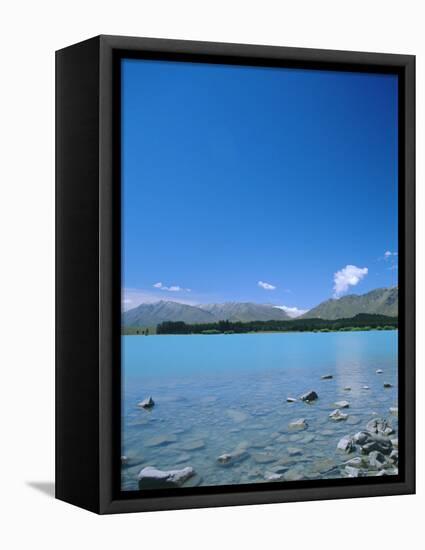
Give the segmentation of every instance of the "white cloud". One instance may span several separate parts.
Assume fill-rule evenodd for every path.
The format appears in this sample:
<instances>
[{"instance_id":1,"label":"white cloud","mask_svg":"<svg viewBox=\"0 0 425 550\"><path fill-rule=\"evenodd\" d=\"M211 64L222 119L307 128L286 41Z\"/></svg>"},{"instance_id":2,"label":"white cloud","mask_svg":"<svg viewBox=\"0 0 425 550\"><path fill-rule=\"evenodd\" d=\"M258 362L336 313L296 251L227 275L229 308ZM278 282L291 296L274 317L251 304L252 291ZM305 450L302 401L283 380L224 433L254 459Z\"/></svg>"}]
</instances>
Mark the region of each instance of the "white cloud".
<instances>
[{"instance_id":1,"label":"white cloud","mask_svg":"<svg viewBox=\"0 0 425 550\"><path fill-rule=\"evenodd\" d=\"M368 267L360 268L356 266L352 265L346 265L344 268L334 273L334 298L338 298L342 294L348 290L350 286L356 286L368 273Z\"/></svg>"},{"instance_id":2,"label":"white cloud","mask_svg":"<svg viewBox=\"0 0 425 550\"><path fill-rule=\"evenodd\" d=\"M386 259L390 259L392 257L398 256L398 252L394 251L391 251L387 250L384 254L384 258Z\"/></svg>"},{"instance_id":3,"label":"white cloud","mask_svg":"<svg viewBox=\"0 0 425 550\"><path fill-rule=\"evenodd\" d=\"M279 306L273 306L284 311L287 313L289 317L294 318L298 317L302 315L308 311L309 310L304 309L300 309L296 307L291 307L283 305Z\"/></svg>"},{"instance_id":4,"label":"white cloud","mask_svg":"<svg viewBox=\"0 0 425 550\"><path fill-rule=\"evenodd\" d=\"M275 290L276 288L277 287L269 283L261 281L258 281L258 286L266 290Z\"/></svg>"},{"instance_id":5,"label":"white cloud","mask_svg":"<svg viewBox=\"0 0 425 550\"><path fill-rule=\"evenodd\" d=\"M161 283L163 282L158 282L154 284L153 283L153 287L157 289L164 290L170 292L180 292L182 291L191 292L191 289L187 288L183 288L177 285L166 286Z\"/></svg>"}]
</instances>

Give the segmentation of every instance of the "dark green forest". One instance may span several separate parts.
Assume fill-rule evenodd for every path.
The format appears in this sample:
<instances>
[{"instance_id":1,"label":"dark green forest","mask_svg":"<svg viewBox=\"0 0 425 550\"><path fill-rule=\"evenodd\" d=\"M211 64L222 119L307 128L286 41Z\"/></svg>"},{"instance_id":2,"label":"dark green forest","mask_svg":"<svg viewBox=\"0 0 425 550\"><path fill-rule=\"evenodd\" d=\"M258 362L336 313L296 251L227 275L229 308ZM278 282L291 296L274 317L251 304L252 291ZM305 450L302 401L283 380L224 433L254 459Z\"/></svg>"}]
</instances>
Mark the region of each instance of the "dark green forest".
<instances>
[{"instance_id":1,"label":"dark green forest","mask_svg":"<svg viewBox=\"0 0 425 550\"><path fill-rule=\"evenodd\" d=\"M265 332L320 332L343 331L390 330L398 328L398 318L375 314L359 314L353 317L334 320L327 320L318 318L266 321L239 322L221 321L213 323L197 324L188 324L184 322L163 322L157 325L156 334L223 334Z\"/></svg>"}]
</instances>

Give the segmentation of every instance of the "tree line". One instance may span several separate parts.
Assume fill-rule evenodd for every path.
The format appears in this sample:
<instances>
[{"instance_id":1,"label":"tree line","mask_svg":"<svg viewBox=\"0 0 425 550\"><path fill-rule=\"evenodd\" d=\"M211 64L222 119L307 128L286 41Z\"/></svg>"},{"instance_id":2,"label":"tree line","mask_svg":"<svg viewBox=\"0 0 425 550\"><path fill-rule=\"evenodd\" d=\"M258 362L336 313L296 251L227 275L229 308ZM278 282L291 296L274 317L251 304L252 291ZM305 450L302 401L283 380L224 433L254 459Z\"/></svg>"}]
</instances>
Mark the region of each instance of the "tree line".
<instances>
[{"instance_id":1,"label":"tree line","mask_svg":"<svg viewBox=\"0 0 425 550\"><path fill-rule=\"evenodd\" d=\"M227 320L211 323L189 324L182 321L175 322L167 321L161 323L157 325L156 334L222 334L264 332L305 332L318 331L322 332L335 331L378 330L389 330L398 328L398 318L375 314L359 314L353 317L334 320L327 320L318 318L306 319L277 320L244 322Z\"/></svg>"}]
</instances>

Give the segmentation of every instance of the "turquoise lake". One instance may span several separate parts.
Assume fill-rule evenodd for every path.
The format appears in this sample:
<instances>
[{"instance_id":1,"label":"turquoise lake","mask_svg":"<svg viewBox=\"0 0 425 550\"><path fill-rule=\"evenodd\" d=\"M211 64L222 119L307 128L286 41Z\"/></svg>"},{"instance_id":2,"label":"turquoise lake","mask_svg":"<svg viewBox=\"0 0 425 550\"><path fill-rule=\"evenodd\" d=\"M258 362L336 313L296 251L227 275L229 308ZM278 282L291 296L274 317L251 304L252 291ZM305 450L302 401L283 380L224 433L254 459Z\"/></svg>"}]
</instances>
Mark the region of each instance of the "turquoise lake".
<instances>
[{"instance_id":1,"label":"turquoise lake","mask_svg":"<svg viewBox=\"0 0 425 550\"><path fill-rule=\"evenodd\" d=\"M277 474L288 480L345 477L344 463L348 458L335 448L343 436L361 431L368 421L377 416L388 419L397 434L397 418L390 415L389 408L397 406L397 331L369 331L363 332L235 334L231 335L151 336L122 336L123 397L122 402L122 455L127 458L122 470L122 490L138 490L137 473L148 465L165 471L190 466L197 472L184 486L256 483L270 480ZM217 458L224 453L232 453L236 449L244 449L244 460L227 466L218 463ZM334 402L347 400L350 406L343 411L349 416L343 421L335 422L328 417L336 407ZM308 390L317 391L318 399L310 404L300 401L288 404L287 397L297 398ZM300 432L292 432L287 424L300 418L307 420L308 428ZM150 410L139 409L136 404L151 395L156 405ZM329 374L334 378L322 381L321 376ZM392 387L384 388L384 383L389 383Z\"/></svg>"}]
</instances>

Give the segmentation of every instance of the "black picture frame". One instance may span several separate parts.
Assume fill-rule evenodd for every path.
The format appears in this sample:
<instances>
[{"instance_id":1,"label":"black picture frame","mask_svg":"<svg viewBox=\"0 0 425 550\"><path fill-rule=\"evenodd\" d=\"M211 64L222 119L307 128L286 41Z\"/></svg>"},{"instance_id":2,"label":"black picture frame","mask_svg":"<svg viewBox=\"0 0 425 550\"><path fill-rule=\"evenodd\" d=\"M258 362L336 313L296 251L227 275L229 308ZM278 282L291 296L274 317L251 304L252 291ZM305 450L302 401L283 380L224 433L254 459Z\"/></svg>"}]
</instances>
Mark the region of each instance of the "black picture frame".
<instances>
[{"instance_id":1,"label":"black picture frame","mask_svg":"<svg viewBox=\"0 0 425 550\"><path fill-rule=\"evenodd\" d=\"M56 52L56 498L100 514L327 499L409 494L415 493L415 56L354 52L110 36L99 36ZM400 471L399 476L293 482L270 484L165 490L143 493L123 494L119 488L121 414L120 401L120 321L121 317L120 256L120 149L119 145L120 107L119 60L123 57L134 57L229 64L396 73L399 77L399 374Z\"/></svg>"}]
</instances>

